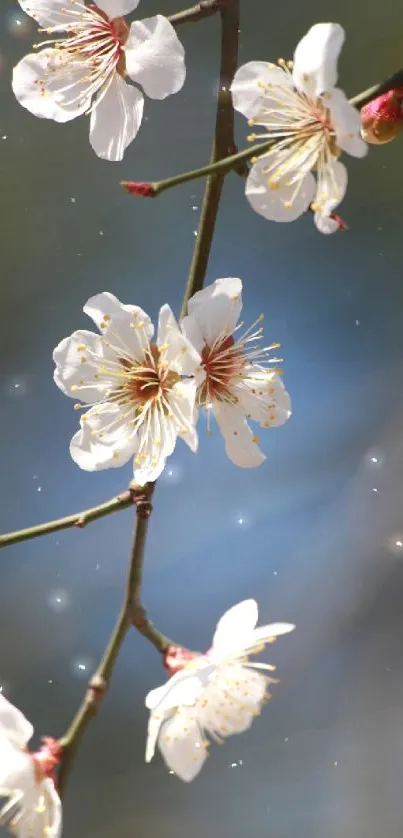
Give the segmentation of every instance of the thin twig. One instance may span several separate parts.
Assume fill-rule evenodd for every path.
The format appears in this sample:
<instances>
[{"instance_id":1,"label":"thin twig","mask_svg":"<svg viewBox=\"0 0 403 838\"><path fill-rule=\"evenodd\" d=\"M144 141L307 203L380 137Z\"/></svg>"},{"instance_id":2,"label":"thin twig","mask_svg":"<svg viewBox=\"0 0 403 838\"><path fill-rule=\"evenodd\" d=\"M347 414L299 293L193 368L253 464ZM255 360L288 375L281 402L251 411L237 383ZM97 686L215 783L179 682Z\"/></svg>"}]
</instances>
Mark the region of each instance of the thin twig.
<instances>
[{"instance_id":1,"label":"thin twig","mask_svg":"<svg viewBox=\"0 0 403 838\"><path fill-rule=\"evenodd\" d=\"M88 523L132 505L133 499L133 489L128 489L119 495L104 503L86 510L52 521L17 531L5 534L0 536L0 548L40 536L52 533L64 529L74 527L81 529Z\"/></svg>"},{"instance_id":2,"label":"thin twig","mask_svg":"<svg viewBox=\"0 0 403 838\"><path fill-rule=\"evenodd\" d=\"M85 696L66 733L60 741L63 751L63 759L58 778L59 794L63 793L72 767L75 756L86 728L96 712L108 688L119 652L130 626L134 623L139 602L139 589L141 582L141 573L144 557L144 551L149 518L152 510L151 501L154 488L154 483L133 492L133 500L136 506L136 519L124 600L121 611L99 666L90 681ZM173 643L148 622L143 608L142 613L145 629L141 632L162 652Z\"/></svg>"},{"instance_id":3,"label":"thin twig","mask_svg":"<svg viewBox=\"0 0 403 838\"><path fill-rule=\"evenodd\" d=\"M121 185L131 194L146 197L156 197L165 191L182 184L193 180L212 175L224 175L233 170L244 175L248 173L247 162L268 152L275 143L270 137L267 141L250 146L239 152L222 157L212 156L210 162L205 166L181 173L161 181L143 183L131 181L122 181ZM349 102L359 110L374 99L394 88L403 86L403 68L382 82L373 86L351 98Z\"/></svg>"},{"instance_id":4,"label":"thin twig","mask_svg":"<svg viewBox=\"0 0 403 838\"><path fill-rule=\"evenodd\" d=\"M167 18L174 27L175 27L184 23L197 21L213 15L219 10L219 4L220 0L201 0L195 6L172 15Z\"/></svg>"},{"instance_id":5,"label":"thin twig","mask_svg":"<svg viewBox=\"0 0 403 838\"><path fill-rule=\"evenodd\" d=\"M403 86L403 70L402 68L382 82L371 87L353 97L349 101L358 109L360 109L379 96L394 88Z\"/></svg>"}]
</instances>

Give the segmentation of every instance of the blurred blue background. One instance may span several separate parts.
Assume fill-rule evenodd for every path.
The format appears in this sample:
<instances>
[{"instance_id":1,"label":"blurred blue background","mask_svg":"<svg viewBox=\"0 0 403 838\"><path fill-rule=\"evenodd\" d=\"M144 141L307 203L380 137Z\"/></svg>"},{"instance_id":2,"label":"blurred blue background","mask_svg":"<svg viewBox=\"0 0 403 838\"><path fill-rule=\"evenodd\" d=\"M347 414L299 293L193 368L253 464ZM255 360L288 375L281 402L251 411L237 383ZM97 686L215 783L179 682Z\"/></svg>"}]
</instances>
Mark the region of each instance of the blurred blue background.
<instances>
[{"instance_id":1,"label":"blurred blue background","mask_svg":"<svg viewBox=\"0 0 403 838\"><path fill-rule=\"evenodd\" d=\"M235 175L228 176L206 281L237 275L244 280L244 318L247 324L264 310L266 337L283 344L285 381L294 402L290 423L261 435L267 460L259 470L238 470L226 458L218 431L208 440L202 424L197 458L180 441L157 488L146 556L144 602L160 629L191 648L207 648L217 619L229 605L251 595L259 601L261 621L284 620L296 622L298 630L272 647L265 658L277 664L281 680L273 699L251 731L214 750L200 777L189 787L170 775L158 757L149 767L143 761L146 727L145 693L165 678L157 652L133 631L124 646L109 695L84 740L66 798L65 835L80 838L142 834L163 838L219 836L223 838L341 838L400 838L403 827L401 780L403 769L403 441L402 142L398 140L359 161L346 159L351 183L340 211L350 231L327 237L319 235L309 214L292 225L272 225L252 212L243 195L244 182ZM59 340L77 328L91 328L81 309L89 296L108 289L126 303L139 304L155 319L162 302L179 310L197 229L203 182L190 183L149 202L129 198L118 185L120 179L159 179L207 162L213 129L219 53L219 21L215 18L181 27L179 34L187 49L187 82L181 93L162 102L146 101L144 124L121 165L99 161L90 148L85 117L63 126L35 119L15 102L9 85L12 67L37 39L34 25L12 0L2 0L0 15L0 184L1 218L0 441L1 531L16 529L98 504L127 486L131 468L88 474L70 460L68 445L78 423L71 404L53 384L52 350ZM38 735L64 733L111 631L122 596L133 517L128 509L80 530L62 532L2 550L0 584L0 685L33 722ZM340 64L341 84L351 96L402 65L401 13L394 2L313 0L308 4L242 0L240 60L290 58L296 43L313 22L336 18L348 32ZM136 15L171 14L183 8L172 0L143 0ZM237 141L243 148L248 126L237 116Z\"/></svg>"}]
</instances>

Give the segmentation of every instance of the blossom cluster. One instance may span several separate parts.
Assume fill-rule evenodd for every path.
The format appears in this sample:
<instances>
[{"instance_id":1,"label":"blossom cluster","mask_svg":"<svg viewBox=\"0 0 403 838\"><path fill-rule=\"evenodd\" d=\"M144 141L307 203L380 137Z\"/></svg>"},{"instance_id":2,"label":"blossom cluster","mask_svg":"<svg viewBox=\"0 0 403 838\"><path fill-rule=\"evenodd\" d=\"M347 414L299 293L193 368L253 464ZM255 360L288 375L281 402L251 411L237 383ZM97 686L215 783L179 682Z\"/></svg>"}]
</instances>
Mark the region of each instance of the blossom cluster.
<instances>
[{"instance_id":1,"label":"blossom cluster","mask_svg":"<svg viewBox=\"0 0 403 838\"><path fill-rule=\"evenodd\" d=\"M37 49L19 62L13 72L13 90L19 102L36 116L63 123L85 114L90 116L90 142L97 155L109 161L122 161L125 150L137 135L143 117L144 93L153 99L162 99L181 90L186 76L184 49L171 22L162 14L129 23L126 18L137 8L139 0L98 0L97 4L76 0L19 0L21 7L37 21L49 37L37 45ZM246 197L254 210L269 220L280 222L293 221L308 209L312 211L317 229L327 235L345 226L334 212L344 197L348 180L346 166L338 159L343 151L358 158L366 155L367 144L362 137L360 115L337 85L337 61L345 38L343 28L337 23L321 23L313 25L296 47L293 61L278 60L277 64L251 60L236 71L231 88L234 108L245 116L253 127L258 126L263 133L252 133L248 139L269 142L270 149L256 155L246 183ZM367 128L362 135L368 139Z\"/></svg>"},{"instance_id":2,"label":"blossom cluster","mask_svg":"<svg viewBox=\"0 0 403 838\"><path fill-rule=\"evenodd\" d=\"M207 411L208 427L213 413L224 439L227 454L236 465L246 468L259 466L265 458L258 445L259 439L250 428L247 420L256 421L263 429L283 424L291 414L290 399L281 379L281 371L276 365L280 360L271 354L279 345L262 346L262 316L247 330L239 320L242 307L242 281L236 278L222 278L195 294L189 301L187 316L178 324L169 306L161 306L156 337L149 316L138 306L122 304L113 294L105 292L92 297L84 306L84 311L96 324L100 334L80 329L60 342L54 351L55 370L54 379L61 390L76 401L75 408L82 411L79 429L70 442L71 457L82 469L91 471L122 466L134 457L134 480L140 485L156 480L174 449L179 435L195 453L199 447L196 426L200 407Z\"/></svg>"},{"instance_id":3,"label":"blossom cluster","mask_svg":"<svg viewBox=\"0 0 403 838\"><path fill-rule=\"evenodd\" d=\"M277 681L266 673L275 671L274 665L250 661L248 656L257 654L278 637L293 630L294 626L288 623L276 623L257 627L258 611L256 602L250 598L230 608L217 623L210 651L198 655L180 647L169 647L165 656L165 665L170 677L164 685L149 692L146 698L146 706L150 711L145 757L148 763L152 758L157 744L163 758L169 769L185 782L191 782L199 772L208 755L209 740L221 743L229 736L247 731L269 697L268 687ZM33 727L21 712L0 693L0 794L6 801L0 810L0 826L6 826L19 838L60 838L62 830L62 809L57 787L57 769L63 755L60 743L48 737L43 739L41 748L35 752L28 751L28 744L33 734Z\"/></svg>"}]
</instances>

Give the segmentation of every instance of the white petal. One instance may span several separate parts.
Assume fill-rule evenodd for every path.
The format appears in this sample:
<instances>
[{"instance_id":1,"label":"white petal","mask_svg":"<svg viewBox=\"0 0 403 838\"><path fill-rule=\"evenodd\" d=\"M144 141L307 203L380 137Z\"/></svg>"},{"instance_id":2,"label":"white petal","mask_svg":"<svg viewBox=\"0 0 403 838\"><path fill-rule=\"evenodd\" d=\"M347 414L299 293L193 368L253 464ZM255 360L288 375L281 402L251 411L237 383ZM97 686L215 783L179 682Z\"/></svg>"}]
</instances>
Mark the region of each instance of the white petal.
<instances>
[{"instance_id":1,"label":"white petal","mask_svg":"<svg viewBox=\"0 0 403 838\"><path fill-rule=\"evenodd\" d=\"M148 763L153 759L155 752L155 748L161 726L166 717L166 714L160 713L155 713L151 712L148 723L145 756L145 762Z\"/></svg>"},{"instance_id":2,"label":"white petal","mask_svg":"<svg viewBox=\"0 0 403 838\"><path fill-rule=\"evenodd\" d=\"M86 93L88 82L83 81L83 72L82 65L72 63L67 64L61 60L60 51L52 49L45 49L25 56L16 66L13 71L12 86L14 94L21 105L37 117L50 119L61 123L66 122L84 113L90 105L90 99Z\"/></svg>"},{"instance_id":3,"label":"white petal","mask_svg":"<svg viewBox=\"0 0 403 838\"><path fill-rule=\"evenodd\" d=\"M267 642L276 637L289 633L295 629L295 625L287 623L275 623L271 624L265 625L259 627L252 632L251 639L253 643Z\"/></svg>"},{"instance_id":4,"label":"white petal","mask_svg":"<svg viewBox=\"0 0 403 838\"><path fill-rule=\"evenodd\" d=\"M260 711L261 704L266 694L267 684L271 679L247 666L237 663L224 664L217 668L216 674L200 698L195 708L200 727L213 737L217 735L226 737L235 734L240 734L250 727L256 714Z\"/></svg>"},{"instance_id":5,"label":"white petal","mask_svg":"<svg viewBox=\"0 0 403 838\"><path fill-rule=\"evenodd\" d=\"M46 779L42 782L40 791L44 794L45 800L45 805L47 810L46 815L46 833L42 824L42 831L38 833L40 836L44 834L49 838L60 838L62 831L62 806L60 798L55 788L54 782L50 779Z\"/></svg>"},{"instance_id":6,"label":"white petal","mask_svg":"<svg viewBox=\"0 0 403 838\"><path fill-rule=\"evenodd\" d=\"M188 316L183 319L182 324L184 330L191 340L192 328L192 320L194 319L203 337L203 342L211 347L216 339L225 332L230 335L237 325L242 307L242 283L240 279L234 278L221 278L197 293L188 302Z\"/></svg>"},{"instance_id":7,"label":"white petal","mask_svg":"<svg viewBox=\"0 0 403 838\"><path fill-rule=\"evenodd\" d=\"M167 362L169 368L178 373L186 376L190 376L194 375L201 361L199 354L181 331L177 322L169 305L165 305L160 308L159 318L157 346L164 345L164 357Z\"/></svg>"},{"instance_id":8,"label":"white petal","mask_svg":"<svg viewBox=\"0 0 403 838\"><path fill-rule=\"evenodd\" d=\"M257 467L263 463L266 457L260 450L258 446L258 439L252 432L245 420L243 413L238 407L222 402L214 401L213 406L213 411L221 432L225 441L225 449L228 456L233 463L239 467L248 468Z\"/></svg>"},{"instance_id":9,"label":"white petal","mask_svg":"<svg viewBox=\"0 0 403 838\"><path fill-rule=\"evenodd\" d=\"M13 745L21 748L26 745L33 735L33 727L30 722L26 719L23 713L12 704L0 693L0 736L7 738Z\"/></svg>"},{"instance_id":10,"label":"white petal","mask_svg":"<svg viewBox=\"0 0 403 838\"><path fill-rule=\"evenodd\" d=\"M314 204L315 211L327 217L338 205L342 200L346 191L348 179L347 171L345 166L335 158L329 156L328 163L320 167L318 173L318 184Z\"/></svg>"},{"instance_id":11,"label":"white petal","mask_svg":"<svg viewBox=\"0 0 403 838\"><path fill-rule=\"evenodd\" d=\"M117 297L109 292L103 292L90 298L83 308L84 313L91 317L102 333L115 348L133 359L142 360L149 346L149 342L153 335L154 330L149 316L138 306L122 304Z\"/></svg>"},{"instance_id":12,"label":"white petal","mask_svg":"<svg viewBox=\"0 0 403 838\"><path fill-rule=\"evenodd\" d=\"M198 447L198 436L195 428L198 417L198 412L195 405L196 401L197 386L196 379L179 381L173 388L167 397L167 400L175 418L178 429L178 434L188 445L194 454Z\"/></svg>"},{"instance_id":13,"label":"white petal","mask_svg":"<svg viewBox=\"0 0 403 838\"><path fill-rule=\"evenodd\" d=\"M368 151L368 145L361 137L361 121L359 112L349 102L344 92L338 88L333 88L325 97L325 103L330 112L332 124L335 130L336 136L336 142L339 148L353 156L359 158L364 157Z\"/></svg>"},{"instance_id":14,"label":"white petal","mask_svg":"<svg viewBox=\"0 0 403 838\"><path fill-rule=\"evenodd\" d=\"M142 86L146 94L152 98L163 99L169 95L178 92L183 86L186 74L184 58L184 49L173 27L167 19L161 15L153 17L132 23L128 39L125 45L126 70L131 79Z\"/></svg>"},{"instance_id":15,"label":"white petal","mask_svg":"<svg viewBox=\"0 0 403 838\"><path fill-rule=\"evenodd\" d=\"M291 414L291 406L290 397L284 386L280 376L274 372L268 372L257 366L253 369L248 372L248 377L243 380L237 391L239 402L244 411L247 418L259 422L262 427L278 426L287 421Z\"/></svg>"},{"instance_id":16,"label":"white petal","mask_svg":"<svg viewBox=\"0 0 403 838\"><path fill-rule=\"evenodd\" d=\"M301 40L297 46L294 54L293 79L298 90L309 96L317 97L324 93L334 86L337 80L337 62L345 37L344 29L338 24L332 23L320 23L312 26L308 32Z\"/></svg>"},{"instance_id":17,"label":"white petal","mask_svg":"<svg viewBox=\"0 0 403 838\"><path fill-rule=\"evenodd\" d=\"M54 374L54 380L58 387L69 397L88 403L93 403L102 397L106 389L110 386L110 382L103 379L96 380L97 368L97 358L100 365L108 352L101 336L86 330L78 330L68 337L62 340L54 350L53 357L56 367Z\"/></svg>"},{"instance_id":18,"label":"white petal","mask_svg":"<svg viewBox=\"0 0 403 838\"><path fill-rule=\"evenodd\" d=\"M111 18L121 17L129 14L136 9L139 4L140 0L97 0L97 6L101 9Z\"/></svg>"},{"instance_id":19,"label":"white petal","mask_svg":"<svg viewBox=\"0 0 403 838\"><path fill-rule=\"evenodd\" d=\"M13 745L7 740L0 739L0 796L11 795L17 791L29 796L35 789L35 778L34 765L31 755ZM0 825L1 823L1 805L0 807Z\"/></svg>"},{"instance_id":20,"label":"white petal","mask_svg":"<svg viewBox=\"0 0 403 838\"><path fill-rule=\"evenodd\" d=\"M122 161L125 150L137 135L143 117L144 99L142 93L133 86L128 84L116 71L110 81L106 93L100 93L91 113L90 128L90 143L96 154L101 158L111 161Z\"/></svg>"},{"instance_id":21,"label":"white petal","mask_svg":"<svg viewBox=\"0 0 403 838\"><path fill-rule=\"evenodd\" d=\"M17 838L41 838L45 835L51 838L60 838L62 825L61 806L60 799L55 789L53 781L48 779L38 782L35 775L34 764L30 756L25 755L30 764L27 768L26 773L19 778L19 783L16 787L24 792L23 797L19 803L19 818L16 830Z\"/></svg>"},{"instance_id":22,"label":"white petal","mask_svg":"<svg viewBox=\"0 0 403 838\"><path fill-rule=\"evenodd\" d=\"M19 4L26 14L30 15L40 26L45 28L58 26L56 27L64 28L69 22L71 18L65 11L68 8L78 14L70 0L18 0Z\"/></svg>"},{"instance_id":23,"label":"white petal","mask_svg":"<svg viewBox=\"0 0 403 838\"><path fill-rule=\"evenodd\" d=\"M168 767L181 779L186 782L191 782L199 772L207 757L207 751L200 728L196 720L189 716L189 712L184 711L176 713L162 724L159 735L158 744L161 753Z\"/></svg>"},{"instance_id":24,"label":"white petal","mask_svg":"<svg viewBox=\"0 0 403 838\"><path fill-rule=\"evenodd\" d=\"M316 212L314 215L314 222L318 230L322 233L326 235L332 234L339 230L339 222L335 219L328 216L320 212Z\"/></svg>"},{"instance_id":25,"label":"white petal","mask_svg":"<svg viewBox=\"0 0 403 838\"><path fill-rule=\"evenodd\" d=\"M192 706L195 702L200 694L206 679L212 672L212 667L205 656L201 656L192 660L192 668L186 668L176 673L162 686L151 691L147 694L145 702L147 708L154 711L154 713L164 713L169 710L182 705L187 705Z\"/></svg>"},{"instance_id":26,"label":"white petal","mask_svg":"<svg viewBox=\"0 0 403 838\"><path fill-rule=\"evenodd\" d=\"M309 172L298 182L288 186L279 183L276 189L269 189L269 177L265 170L268 164L266 158L262 157L253 165L247 179L245 194L253 209L268 220L280 222L292 222L307 210L314 196L316 188L316 183L313 175ZM279 151L278 156L278 166L283 162L283 156ZM271 163L274 155L270 155Z\"/></svg>"},{"instance_id":27,"label":"white petal","mask_svg":"<svg viewBox=\"0 0 403 838\"><path fill-rule=\"evenodd\" d=\"M150 424L145 420L138 431L138 449L134 461L134 479L141 486L158 478L164 469L167 457L171 455L175 447L178 433L176 421L172 418L167 416L162 418L157 408L154 410L150 409Z\"/></svg>"},{"instance_id":28,"label":"white petal","mask_svg":"<svg viewBox=\"0 0 403 838\"><path fill-rule=\"evenodd\" d=\"M70 444L70 453L73 459L83 470L92 471L119 467L125 464L135 452L138 444L138 437L133 432L131 426L124 417L125 410L113 404L100 404L88 411L80 420L81 430L74 435Z\"/></svg>"},{"instance_id":29,"label":"white petal","mask_svg":"<svg viewBox=\"0 0 403 838\"><path fill-rule=\"evenodd\" d=\"M216 628L213 638L211 651L209 654L213 660L218 660L235 650L240 651L249 638L251 633L255 627L258 619L258 607L255 599L249 599L241 602L226 611L219 621Z\"/></svg>"},{"instance_id":30,"label":"white petal","mask_svg":"<svg viewBox=\"0 0 403 838\"><path fill-rule=\"evenodd\" d=\"M271 88L274 87L276 100L275 105L278 110L280 100L284 96L287 102L293 87L293 81L291 75L276 65L261 61L253 61L241 66L235 74L231 87L234 108L248 118L257 117L262 114L263 108L273 106L271 100Z\"/></svg>"}]
</instances>

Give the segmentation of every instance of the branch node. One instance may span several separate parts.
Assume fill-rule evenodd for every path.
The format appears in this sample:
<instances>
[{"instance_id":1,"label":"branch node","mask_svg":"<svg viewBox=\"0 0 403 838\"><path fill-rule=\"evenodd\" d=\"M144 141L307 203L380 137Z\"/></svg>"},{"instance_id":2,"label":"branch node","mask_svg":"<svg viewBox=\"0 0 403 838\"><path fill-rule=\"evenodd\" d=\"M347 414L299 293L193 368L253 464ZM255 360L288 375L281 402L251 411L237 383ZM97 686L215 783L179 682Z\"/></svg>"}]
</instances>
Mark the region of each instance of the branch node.
<instances>
[{"instance_id":1,"label":"branch node","mask_svg":"<svg viewBox=\"0 0 403 838\"><path fill-rule=\"evenodd\" d=\"M136 507L136 514L139 519L147 519L150 517L152 510L151 496L154 488L154 483L149 483L142 487L139 486L133 482L130 487L133 502Z\"/></svg>"}]
</instances>

